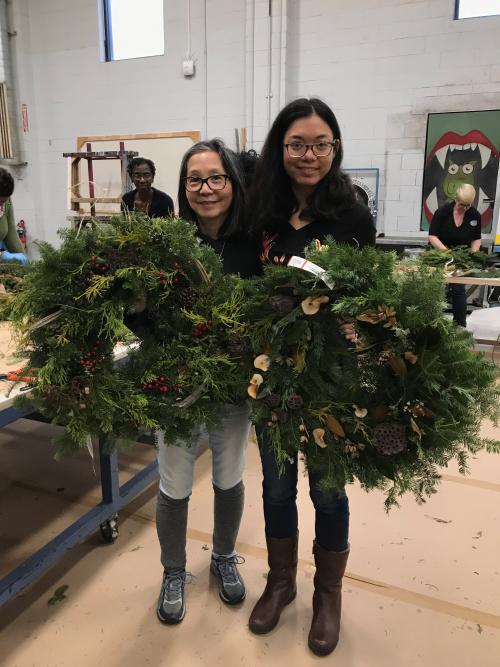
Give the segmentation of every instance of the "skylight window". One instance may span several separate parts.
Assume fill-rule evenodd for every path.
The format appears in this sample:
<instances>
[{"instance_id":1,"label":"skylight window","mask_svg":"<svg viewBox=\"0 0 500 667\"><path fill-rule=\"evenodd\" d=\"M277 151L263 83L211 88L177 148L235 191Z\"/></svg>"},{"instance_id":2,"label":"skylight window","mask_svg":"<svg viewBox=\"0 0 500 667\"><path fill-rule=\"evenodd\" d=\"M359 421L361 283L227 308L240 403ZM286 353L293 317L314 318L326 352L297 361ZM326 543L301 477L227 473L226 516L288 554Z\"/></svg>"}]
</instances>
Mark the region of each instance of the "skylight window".
<instances>
[{"instance_id":1,"label":"skylight window","mask_svg":"<svg viewBox=\"0 0 500 667\"><path fill-rule=\"evenodd\" d=\"M164 55L164 29L163 0L111 0L103 0L104 47L105 61L111 61L159 55Z\"/></svg>"},{"instance_id":2,"label":"skylight window","mask_svg":"<svg viewBox=\"0 0 500 667\"><path fill-rule=\"evenodd\" d=\"M500 0L456 0L455 15L456 19L490 16L495 15L500 15Z\"/></svg>"}]
</instances>

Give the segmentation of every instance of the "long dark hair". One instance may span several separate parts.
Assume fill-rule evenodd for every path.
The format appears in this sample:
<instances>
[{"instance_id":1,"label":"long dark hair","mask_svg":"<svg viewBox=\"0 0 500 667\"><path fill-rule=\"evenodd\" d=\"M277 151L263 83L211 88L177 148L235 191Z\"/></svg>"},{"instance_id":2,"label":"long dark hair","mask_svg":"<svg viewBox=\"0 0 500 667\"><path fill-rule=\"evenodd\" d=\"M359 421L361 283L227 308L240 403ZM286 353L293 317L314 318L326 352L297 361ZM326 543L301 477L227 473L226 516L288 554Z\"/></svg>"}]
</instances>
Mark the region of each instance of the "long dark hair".
<instances>
[{"instance_id":1,"label":"long dark hair","mask_svg":"<svg viewBox=\"0 0 500 667\"><path fill-rule=\"evenodd\" d=\"M244 178L237 157L231 150L227 148L222 140L216 138L211 140L199 142L194 145L184 154L181 164L179 178L178 200L180 217L189 221L197 222L197 217L187 199L184 180L187 174L188 162L193 155L205 152L214 152L219 155L225 172L230 178L233 192L232 202L225 221L219 231L218 238L225 239L235 236L243 236L243 218L245 203L245 197Z\"/></svg>"},{"instance_id":2,"label":"long dark hair","mask_svg":"<svg viewBox=\"0 0 500 667\"><path fill-rule=\"evenodd\" d=\"M301 213L301 218L313 221L333 221L344 211L355 203L355 195L349 178L341 169L343 151L340 128L333 112L327 104L317 98L301 98L291 102L280 111L273 124L265 141L257 168L248 214L248 221L253 231L259 234L263 231L275 232L287 224L293 212L297 210L298 202L293 192L290 179L284 169L283 156L283 146L285 134L292 123L299 119L316 114L331 128L334 138L339 140L331 168L327 175L321 180L308 198L306 207Z\"/></svg>"},{"instance_id":3,"label":"long dark hair","mask_svg":"<svg viewBox=\"0 0 500 667\"><path fill-rule=\"evenodd\" d=\"M0 197L10 197L14 190L14 180L11 174L4 168L0 167Z\"/></svg>"}]
</instances>

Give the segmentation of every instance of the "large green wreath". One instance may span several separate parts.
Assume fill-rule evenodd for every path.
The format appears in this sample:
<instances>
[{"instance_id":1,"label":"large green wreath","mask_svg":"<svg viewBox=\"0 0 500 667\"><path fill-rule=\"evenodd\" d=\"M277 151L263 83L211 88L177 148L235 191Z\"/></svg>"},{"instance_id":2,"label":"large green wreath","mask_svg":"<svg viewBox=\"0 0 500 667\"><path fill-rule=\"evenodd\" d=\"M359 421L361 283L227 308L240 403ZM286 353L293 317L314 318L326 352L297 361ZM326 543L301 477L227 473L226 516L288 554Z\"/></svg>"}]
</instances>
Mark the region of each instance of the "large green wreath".
<instances>
[{"instance_id":1,"label":"large green wreath","mask_svg":"<svg viewBox=\"0 0 500 667\"><path fill-rule=\"evenodd\" d=\"M60 452L73 451L85 445L89 435L107 435L111 446L119 439L134 440L140 427L165 430L167 442L189 440L195 424L216 422L220 404L250 397L254 420L267 428L278 462L302 454L309 469L319 472L324 490L340 488L357 478L365 489L386 488L388 508L403 492L412 491L420 501L435 490L441 466L456 458L462 473L467 470L467 454L483 447L500 452L500 443L479 437L480 419L497 416L496 368L471 350L471 337L442 316L444 288L441 272L419 263L400 272L394 255L370 248L359 250L332 244L307 250L315 274L288 267L269 267L262 277L246 281L223 275L221 261L211 249L198 244L193 226L178 220L162 220L136 216L119 217L85 231L63 231L60 249L41 243L41 260L31 268L11 306L11 316L28 359L24 375L32 373L32 392L21 400L67 428L60 441ZM339 327L339 319L352 322L360 334L361 347L348 347ZM126 354L125 361L116 360L119 351Z\"/></svg>"},{"instance_id":2,"label":"large green wreath","mask_svg":"<svg viewBox=\"0 0 500 667\"><path fill-rule=\"evenodd\" d=\"M220 259L211 249L198 243L193 225L177 219L161 220L135 215L114 218L107 224L95 224L92 229L79 231L62 230L62 245L58 250L46 243L40 244L41 259L25 279L22 292L18 294L12 307L11 318L19 334L21 347L30 360L26 367L32 376L32 392L20 402L40 411L53 422L67 427L59 443L61 453L75 450L85 445L89 435L107 435L110 446L120 439L133 440L141 427L166 430L166 441L173 442L180 438L189 442L193 426L201 422L210 423L217 419L217 406L241 391L235 385L234 367L237 362L227 352L231 340L237 336L239 306L232 278L223 275ZM126 355L124 362L116 358Z\"/></svg>"},{"instance_id":3,"label":"large green wreath","mask_svg":"<svg viewBox=\"0 0 500 667\"><path fill-rule=\"evenodd\" d=\"M442 316L444 289L442 273L420 263L399 273L394 254L368 248L360 250L334 244L330 238L329 245L309 248L305 256L325 273L317 275L295 268L269 266L262 278L247 282L244 318L249 322L247 331L253 353L247 376L253 419L265 427L279 464L302 453L308 468L319 473L323 490L339 489L357 478L364 489L383 488L387 490L386 506L390 508L405 491L412 491L420 502L434 491L439 478L438 468L456 458L461 472L467 470L467 454L486 446L490 451L500 451L500 443L483 439L478 432L482 417L497 418L496 368L471 350L471 336ZM339 320L351 322L359 333L362 346L348 347L339 326Z\"/></svg>"}]
</instances>

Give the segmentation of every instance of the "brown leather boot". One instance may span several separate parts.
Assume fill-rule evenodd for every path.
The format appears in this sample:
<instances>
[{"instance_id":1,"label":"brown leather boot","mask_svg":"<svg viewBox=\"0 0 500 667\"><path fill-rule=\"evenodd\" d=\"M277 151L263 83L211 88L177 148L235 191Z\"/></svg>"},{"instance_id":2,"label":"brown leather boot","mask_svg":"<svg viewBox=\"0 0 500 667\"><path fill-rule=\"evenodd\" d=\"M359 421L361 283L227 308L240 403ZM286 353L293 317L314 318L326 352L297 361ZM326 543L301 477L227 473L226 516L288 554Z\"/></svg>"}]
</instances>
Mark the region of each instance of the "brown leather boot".
<instances>
[{"instance_id":1,"label":"brown leather boot","mask_svg":"<svg viewBox=\"0 0 500 667\"><path fill-rule=\"evenodd\" d=\"M290 538L276 538L266 537L268 553L268 562L270 570L268 574L265 590L253 609L249 621L249 629L256 634L264 634L270 632L277 624L284 607L294 600L296 596L297 552L298 544L298 535Z\"/></svg>"},{"instance_id":2,"label":"brown leather boot","mask_svg":"<svg viewBox=\"0 0 500 667\"><path fill-rule=\"evenodd\" d=\"M312 652L320 657L330 654L336 647L339 639L341 611L341 597L342 579L344 574L349 553L349 549L343 552L326 551L314 541L313 550L316 566L316 573L314 578L313 617L308 639L308 645Z\"/></svg>"}]
</instances>

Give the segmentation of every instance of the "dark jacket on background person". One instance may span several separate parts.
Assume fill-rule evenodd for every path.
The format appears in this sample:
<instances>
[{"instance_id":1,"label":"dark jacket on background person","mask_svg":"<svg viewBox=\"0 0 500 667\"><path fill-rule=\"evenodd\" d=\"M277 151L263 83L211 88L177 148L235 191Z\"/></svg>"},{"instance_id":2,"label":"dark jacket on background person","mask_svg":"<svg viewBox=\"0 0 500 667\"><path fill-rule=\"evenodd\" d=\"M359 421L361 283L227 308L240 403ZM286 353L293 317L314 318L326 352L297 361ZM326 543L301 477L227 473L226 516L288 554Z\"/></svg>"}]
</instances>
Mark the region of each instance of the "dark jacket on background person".
<instances>
[{"instance_id":1,"label":"dark jacket on background person","mask_svg":"<svg viewBox=\"0 0 500 667\"><path fill-rule=\"evenodd\" d=\"M174 213L174 206L172 198L164 192L160 191L153 187L153 198L148 213L149 217L171 217ZM122 211L134 212L134 199L136 191L135 189L124 194L122 198L121 207Z\"/></svg>"},{"instance_id":2,"label":"dark jacket on background person","mask_svg":"<svg viewBox=\"0 0 500 667\"><path fill-rule=\"evenodd\" d=\"M455 202L452 201L437 209L434 214L430 224L429 235L435 236L446 246L450 248L464 245L470 247L471 242L475 240L481 239L481 216L477 208L471 207L465 211L463 223L458 228L454 221L453 213Z\"/></svg>"}]
</instances>

